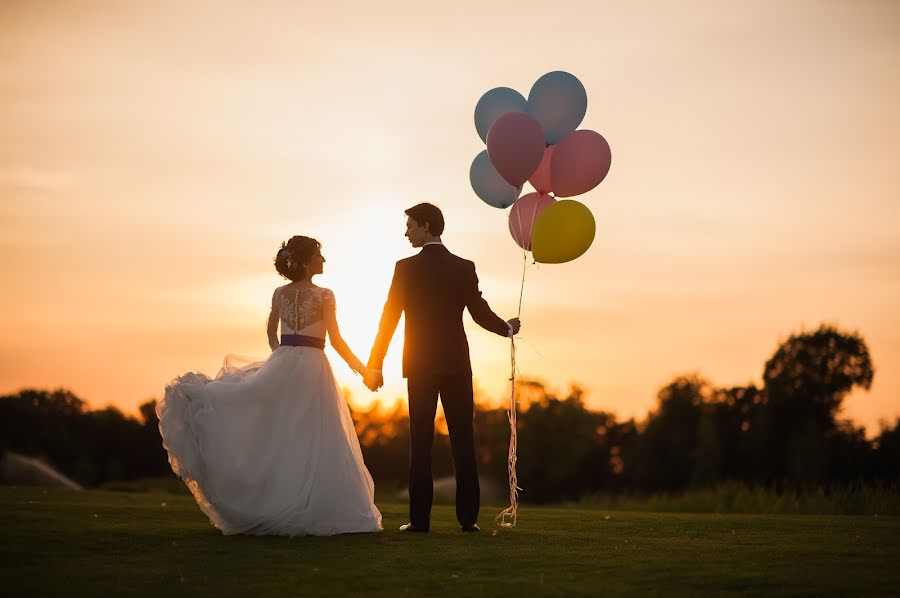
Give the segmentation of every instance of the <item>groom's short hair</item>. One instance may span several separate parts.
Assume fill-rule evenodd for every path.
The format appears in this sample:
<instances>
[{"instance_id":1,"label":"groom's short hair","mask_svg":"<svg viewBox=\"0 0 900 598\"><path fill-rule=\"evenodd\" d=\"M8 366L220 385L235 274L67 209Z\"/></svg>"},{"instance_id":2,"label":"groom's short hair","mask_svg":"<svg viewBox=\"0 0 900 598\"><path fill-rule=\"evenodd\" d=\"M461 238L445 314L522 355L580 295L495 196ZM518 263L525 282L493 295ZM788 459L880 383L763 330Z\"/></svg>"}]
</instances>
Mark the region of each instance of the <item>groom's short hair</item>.
<instances>
[{"instance_id":1,"label":"groom's short hair","mask_svg":"<svg viewBox=\"0 0 900 598\"><path fill-rule=\"evenodd\" d=\"M439 236L443 233L444 227L444 219L441 210L435 205L428 203L420 203L406 210L405 213L417 223L421 226L428 224L430 233L435 236Z\"/></svg>"}]
</instances>

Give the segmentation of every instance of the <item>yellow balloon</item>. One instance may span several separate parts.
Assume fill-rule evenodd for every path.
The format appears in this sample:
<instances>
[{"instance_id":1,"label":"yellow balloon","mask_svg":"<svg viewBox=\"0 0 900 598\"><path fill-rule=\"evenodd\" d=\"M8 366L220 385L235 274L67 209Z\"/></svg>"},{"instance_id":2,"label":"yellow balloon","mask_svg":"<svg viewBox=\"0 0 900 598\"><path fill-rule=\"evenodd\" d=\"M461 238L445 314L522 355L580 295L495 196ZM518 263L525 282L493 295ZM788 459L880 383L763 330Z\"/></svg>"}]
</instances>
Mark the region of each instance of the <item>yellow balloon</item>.
<instances>
[{"instance_id":1,"label":"yellow balloon","mask_svg":"<svg viewBox=\"0 0 900 598\"><path fill-rule=\"evenodd\" d=\"M542 263L564 263L575 259L585 253L592 243L596 232L595 221L589 209L580 202L573 200L560 200L546 207L540 214L535 223L532 238L532 251L535 261Z\"/></svg>"}]
</instances>

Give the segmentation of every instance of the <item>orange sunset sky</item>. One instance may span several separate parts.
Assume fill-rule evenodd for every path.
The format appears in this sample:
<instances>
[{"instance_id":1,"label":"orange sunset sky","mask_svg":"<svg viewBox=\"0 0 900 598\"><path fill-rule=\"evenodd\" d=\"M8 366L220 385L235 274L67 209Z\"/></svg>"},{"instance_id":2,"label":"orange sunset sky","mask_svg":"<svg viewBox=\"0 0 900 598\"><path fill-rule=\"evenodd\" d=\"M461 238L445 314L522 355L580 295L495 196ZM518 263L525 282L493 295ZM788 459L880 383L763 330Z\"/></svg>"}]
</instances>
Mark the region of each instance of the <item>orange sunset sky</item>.
<instances>
[{"instance_id":1,"label":"orange sunset sky","mask_svg":"<svg viewBox=\"0 0 900 598\"><path fill-rule=\"evenodd\" d=\"M565 69L580 78L589 93L584 127L603 133L613 150L612 170L600 187L578 198L592 209L599 229L592 248L574 263L527 268L519 359L521 373L563 391L574 381L586 387L589 406L641 418L655 405L656 391L678 373L698 372L720 386L760 382L764 362L788 335L829 322L864 335L876 366L873 388L850 396L843 412L875 433L880 419L900 414L900 2L823 0L453 3L389 2L38 1L0 1L0 392L66 386L97 408L111 403L130 413L146 399L160 397L167 380L190 369L215 374L225 354L266 356L265 325L272 289L282 283L271 264L280 241L296 233L322 241L326 272L315 281L335 291L343 334L358 356L368 356L395 261L412 253L404 234L404 209L423 200L437 203L447 216L446 246L477 264L483 293L501 317L515 316L523 256L507 232L506 214L481 202L469 188L468 166L483 146L473 126L473 109L482 92L500 85L525 93L543 72ZM487 398L500 402L508 391L508 342L476 327L466 315L477 384ZM398 363L403 335L398 331L386 363L386 386L375 396L388 401L406 394ZM373 397L331 349L327 350L338 377L360 405Z\"/></svg>"}]
</instances>

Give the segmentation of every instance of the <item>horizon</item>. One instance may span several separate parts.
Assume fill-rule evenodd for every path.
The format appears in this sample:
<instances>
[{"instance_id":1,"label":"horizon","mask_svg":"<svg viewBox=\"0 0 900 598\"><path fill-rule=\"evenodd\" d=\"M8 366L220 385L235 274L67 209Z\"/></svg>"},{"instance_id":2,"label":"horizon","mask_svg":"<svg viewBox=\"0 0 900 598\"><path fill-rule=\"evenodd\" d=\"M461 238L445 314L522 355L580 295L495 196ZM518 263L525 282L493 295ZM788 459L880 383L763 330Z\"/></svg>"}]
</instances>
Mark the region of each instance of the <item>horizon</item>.
<instances>
[{"instance_id":1,"label":"horizon","mask_svg":"<svg viewBox=\"0 0 900 598\"><path fill-rule=\"evenodd\" d=\"M482 293L500 317L512 318L518 303L523 256L507 230L506 213L481 203L468 185L468 164L483 147L471 119L477 99L490 88L509 85L525 95L539 75L558 69L574 73L588 89L588 112L581 126L602 133L612 148L612 168L601 186L579 198L597 219L597 237L588 253L570 264L527 266L518 357L521 374L564 394L573 382L586 390L586 406L641 421L656 404L656 392L675 377L696 372L717 388L760 383L765 362L788 336L829 324L864 337L876 368L872 389L847 396L842 414L876 435L879 421L900 418L900 178L896 166L900 151L900 5L886 0L854 5L832 2L692 3L693 11L656 1L623 6L616 3L522 4L517 12L471 2L417 11L406 1L377 10L346 3L219 5L211 3L98 6L87 0L51 5L8 3L0 7L0 268L6 284L0 304L0 393L66 387L94 408L112 405L131 415L176 375L191 370L214 374L226 354L267 356L265 326L272 290L282 283L271 263L280 242L298 233L319 239L327 264L315 283L335 290L342 335L364 362L373 341L395 261L414 253L403 236L406 208L422 200L439 204L448 220L444 240L450 250L476 263ZM509 342L482 330L465 317L477 389L494 403L508 398ZM385 388L372 396L329 346L326 351L340 383L363 408L369 395L389 404L407 394L400 374L401 322L385 362Z\"/></svg>"}]
</instances>

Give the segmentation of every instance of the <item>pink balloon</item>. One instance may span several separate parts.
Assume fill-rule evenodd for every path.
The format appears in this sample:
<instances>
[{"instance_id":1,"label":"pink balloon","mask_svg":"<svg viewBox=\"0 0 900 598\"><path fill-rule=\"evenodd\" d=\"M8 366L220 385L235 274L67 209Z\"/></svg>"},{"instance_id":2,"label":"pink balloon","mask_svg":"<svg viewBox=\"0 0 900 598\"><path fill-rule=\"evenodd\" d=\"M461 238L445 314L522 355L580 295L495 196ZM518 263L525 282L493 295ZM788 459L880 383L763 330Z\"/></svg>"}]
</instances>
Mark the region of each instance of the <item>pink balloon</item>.
<instances>
[{"instance_id":1,"label":"pink balloon","mask_svg":"<svg viewBox=\"0 0 900 598\"><path fill-rule=\"evenodd\" d=\"M488 131L486 143L490 159L498 173L513 186L521 187L541 162L545 146L543 132L537 121L532 117L524 113L510 112L497 119Z\"/></svg>"},{"instance_id":2,"label":"pink balloon","mask_svg":"<svg viewBox=\"0 0 900 598\"><path fill-rule=\"evenodd\" d=\"M557 197L572 197L586 192L597 186L607 176L611 163L611 152L607 141L598 133L588 130L580 130L569 134L558 143L550 165L550 175L554 192Z\"/></svg>"},{"instance_id":3,"label":"pink balloon","mask_svg":"<svg viewBox=\"0 0 900 598\"><path fill-rule=\"evenodd\" d=\"M513 204L509 217L509 230L516 243L525 250L531 250L531 244L533 228L539 214L548 206L555 202L554 198L548 195L534 192L521 197Z\"/></svg>"},{"instance_id":4,"label":"pink balloon","mask_svg":"<svg viewBox=\"0 0 900 598\"><path fill-rule=\"evenodd\" d=\"M550 168L551 161L557 145L549 145L544 150L543 157L540 164L528 179L532 185L539 193L546 194L552 191L551 185Z\"/></svg>"}]
</instances>

